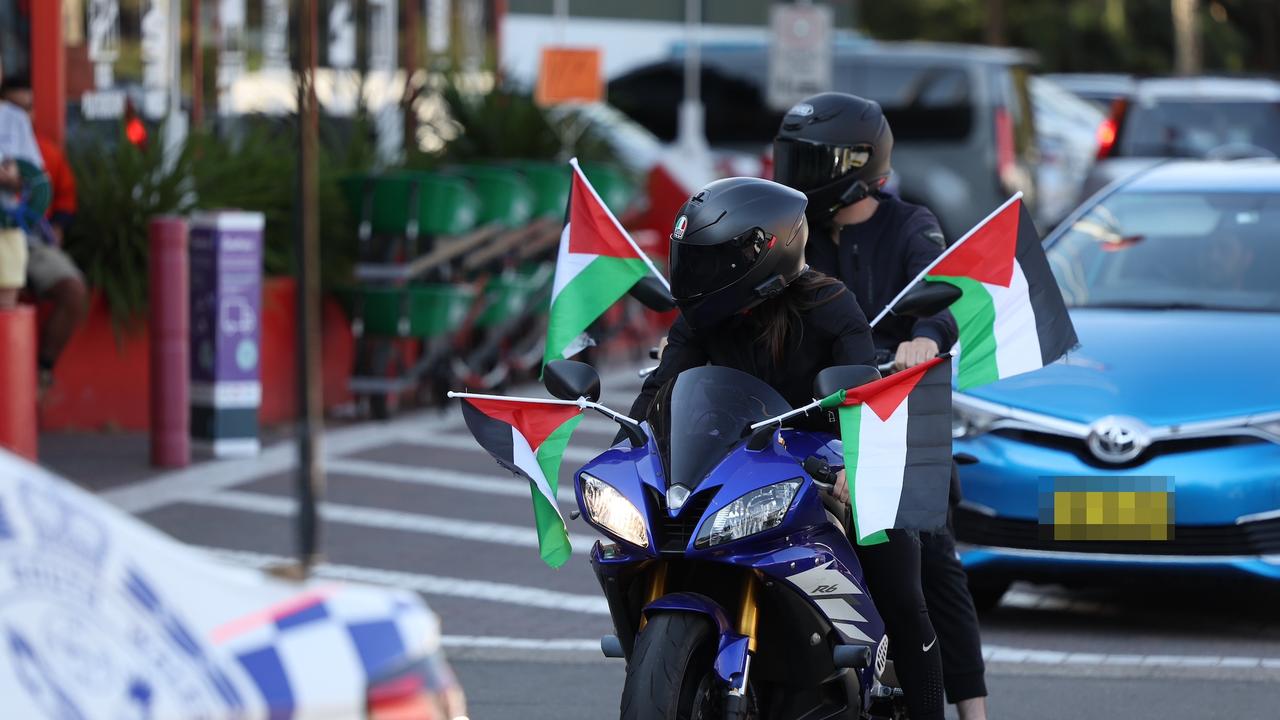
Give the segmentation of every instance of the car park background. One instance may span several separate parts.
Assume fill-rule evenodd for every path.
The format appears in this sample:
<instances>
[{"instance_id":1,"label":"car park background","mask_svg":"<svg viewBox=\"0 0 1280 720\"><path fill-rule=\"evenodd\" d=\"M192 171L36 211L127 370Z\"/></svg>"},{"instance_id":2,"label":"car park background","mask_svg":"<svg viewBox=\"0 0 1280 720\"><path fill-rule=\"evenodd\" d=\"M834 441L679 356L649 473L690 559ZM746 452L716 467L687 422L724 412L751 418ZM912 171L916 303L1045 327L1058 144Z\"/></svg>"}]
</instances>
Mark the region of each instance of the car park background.
<instances>
[{"instance_id":1,"label":"car park background","mask_svg":"<svg viewBox=\"0 0 1280 720\"><path fill-rule=\"evenodd\" d=\"M351 359L341 331L350 323L336 301L327 308L332 406L339 427L330 436L322 576L415 588L443 616L445 642L474 701L474 717L603 717L616 707L622 668L599 658L594 642L609 626L581 551L565 570L553 573L540 566L531 548L527 488L494 466L457 425L453 408L441 407L367 426L344 386ZM942 56L949 70L921 96L929 112L953 111L960 96L974 144L946 164L962 169L952 188L999 200L1011 189L1034 187L1041 230L1047 233L1093 149L1084 139L1098 130L1083 112L1055 125L1037 100L1035 71L1123 71L1120 79L1086 75L1083 82L1107 86L1096 93L1075 86L1105 114L1135 76L1170 73L1175 67L1172 3L1156 0L1089 2L919 2L836 4L837 51L865 59L879 47L888 62ZM1268 590L1189 577L1132 589L1017 585L983 624L992 669L993 707L1006 716L1196 717L1213 714L1255 716L1274 693L1280 635ZM291 427L278 425L263 432L270 446L255 461L206 464L160 476L145 465L146 438L129 432L46 434L41 440L43 461L184 541L220 549L229 560L256 566L290 556L294 547ZM501 33L501 67L518 90L488 96L514 105L520 83L536 76L538 48L549 42L603 45L606 79L617 80L647 65L683 56L685 38L680 3L570 3L570 20L559 26L551 2L510 0ZM1274 3L1197 2L1204 71L1228 73L1280 71ZM145 428L145 392L124 379L145 383L137 336L113 335L106 304L100 304L95 344L81 352L77 374L126 391L112 396L66 392L64 404L87 412L137 405ZM767 2L704 3L707 72L729 76L709 115L742 90L760 92L729 61L716 64L716 46L759 53L767 38ZM674 132L653 133L612 107L562 110L582 116L614 150L612 158L640 175L663 161ZM779 107L760 114L750 107L729 114L720 127L756 133L724 144L711 139L712 165L716 172L768 172L766 146ZM606 401L623 406L634 393L636 360L654 331L644 326L645 343L607 346L597 361L607 370ZM268 164L231 167L232 178L268 177L286 191L292 167L284 134L271 147L284 172ZM268 382L275 424L288 420L293 402L288 360L267 360L277 372ZM904 131L897 188L905 194L921 175L948 175L931 165L928 145L915 146L924 170L907 170L913 142ZM594 421L573 445L565 470L589 456L614 430ZM885 85L886 104L937 64L926 60ZM277 228L270 269L287 277L287 218ZM674 125L679 92L646 97ZM119 136L118 122L84 121L83 130L108 139ZM434 151L466 144L423 130L421 142ZM260 99L277 101L289 84L251 84ZM118 256L98 274L104 281L128 277ZM998 146L1012 137L1015 153L1002 172ZM958 41L1029 49L939 46L932 43ZM271 209L261 184L246 200ZM464 126L461 137L474 138L486 128L479 121ZM445 103L431 96L418 109L428 115ZM996 58L993 81L982 77L984 58ZM275 328L288 347L293 327L282 320ZM967 227L956 215L947 228L952 239ZM580 542L589 540L584 523L570 525ZM1009 135L997 119L1000 106L1009 114ZM336 128L359 127L354 121L329 119ZM289 307L286 289L271 307ZM204 100L213 106L212 70ZM193 167L193 178L218 176ZM554 134L546 160L559 150ZM136 83L121 66L122 84ZM707 103L716 86L704 81ZM966 210L982 217L981 201ZM1003 18L989 10L1003 4Z\"/></svg>"}]
</instances>

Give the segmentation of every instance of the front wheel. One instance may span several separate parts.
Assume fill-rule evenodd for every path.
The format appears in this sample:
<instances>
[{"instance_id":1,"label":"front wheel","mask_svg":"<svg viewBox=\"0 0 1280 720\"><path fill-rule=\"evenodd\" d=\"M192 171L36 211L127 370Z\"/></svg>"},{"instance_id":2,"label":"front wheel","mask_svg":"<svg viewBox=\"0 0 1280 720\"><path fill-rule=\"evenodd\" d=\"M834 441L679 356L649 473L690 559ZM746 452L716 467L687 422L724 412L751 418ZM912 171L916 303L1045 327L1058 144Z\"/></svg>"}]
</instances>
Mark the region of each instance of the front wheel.
<instances>
[{"instance_id":1,"label":"front wheel","mask_svg":"<svg viewBox=\"0 0 1280 720\"><path fill-rule=\"evenodd\" d=\"M723 714L724 692L713 671L715 644L711 625L705 617L691 613L667 613L657 615L649 620L640 634L628 667L621 702L621 720L718 720Z\"/></svg>"}]
</instances>

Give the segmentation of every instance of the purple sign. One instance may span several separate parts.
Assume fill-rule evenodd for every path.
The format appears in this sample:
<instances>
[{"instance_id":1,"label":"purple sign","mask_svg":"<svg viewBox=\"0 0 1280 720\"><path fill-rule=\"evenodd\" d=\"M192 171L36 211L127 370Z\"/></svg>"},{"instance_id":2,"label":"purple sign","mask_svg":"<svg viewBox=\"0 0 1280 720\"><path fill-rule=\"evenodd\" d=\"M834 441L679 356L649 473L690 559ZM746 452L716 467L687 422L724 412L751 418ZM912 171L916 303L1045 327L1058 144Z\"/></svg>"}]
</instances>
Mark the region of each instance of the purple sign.
<instances>
[{"instance_id":1,"label":"purple sign","mask_svg":"<svg viewBox=\"0 0 1280 720\"><path fill-rule=\"evenodd\" d=\"M258 451L257 414L261 399L260 373L263 217L260 213L222 212L192 217L190 233L191 389L193 439L212 445L215 456Z\"/></svg>"}]
</instances>

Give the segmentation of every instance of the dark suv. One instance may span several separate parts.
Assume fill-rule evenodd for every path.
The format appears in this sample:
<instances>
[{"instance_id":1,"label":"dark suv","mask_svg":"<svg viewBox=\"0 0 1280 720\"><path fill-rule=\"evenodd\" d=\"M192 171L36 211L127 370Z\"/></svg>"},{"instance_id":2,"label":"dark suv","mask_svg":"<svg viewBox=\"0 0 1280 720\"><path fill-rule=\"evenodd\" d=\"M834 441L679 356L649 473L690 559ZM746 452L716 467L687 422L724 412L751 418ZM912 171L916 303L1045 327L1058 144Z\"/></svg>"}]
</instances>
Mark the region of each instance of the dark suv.
<instances>
[{"instance_id":1,"label":"dark suv","mask_svg":"<svg viewBox=\"0 0 1280 720\"><path fill-rule=\"evenodd\" d=\"M1016 191L1024 192L1028 205L1034 208L1034 126L1027 86L1033 55L1019 50L927 43L885 43L864 41L836 43L832 89L877 100L882 106L895 135L893 162L899 193L906 200L926 205L938 215L949 240L955 240ZM771 141L786 108L768 108L763 100L769 50L765 43L703 44L702 92L710 145L758 152ZM609 86L610 102L665 140L675 139L677 102L682 95L681 48L676 49L671 60L637 69L612 81Z\"/></svg>"}]
</instances>

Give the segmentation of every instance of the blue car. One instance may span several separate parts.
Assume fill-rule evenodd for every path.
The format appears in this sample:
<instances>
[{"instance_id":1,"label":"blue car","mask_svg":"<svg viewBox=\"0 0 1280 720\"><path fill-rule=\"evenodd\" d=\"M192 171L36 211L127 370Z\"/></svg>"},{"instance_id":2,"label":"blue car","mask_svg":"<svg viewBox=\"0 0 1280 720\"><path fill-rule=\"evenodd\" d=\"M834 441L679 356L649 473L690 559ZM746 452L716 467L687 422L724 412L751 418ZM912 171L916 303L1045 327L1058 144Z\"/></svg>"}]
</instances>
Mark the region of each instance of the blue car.
<instances>
[{"instance_id":1,"label":"blue car","mask_svg":"<svg viewBox=\"0 0 1280 720\"><path fill-rule=\"evenodd\" d=\"M1012 580L1095 582L1155 573L1203 573L1280 580L1280 162L1255 160L1228 162L1175 161L1154 167L1108 188L1075 211L1044 242L1082 345L1063 360L1044 369L955 395L953 432L964 498L955 515L956 534L978 605L993 606ZM1097 498L1129 494L1131 520L1134 493L1159 507L1146 507L1169 522L1142 520L1153 532L1144 538L1089 525L1063 505L1092 491Z\"/></svg>"}]
</instances>

